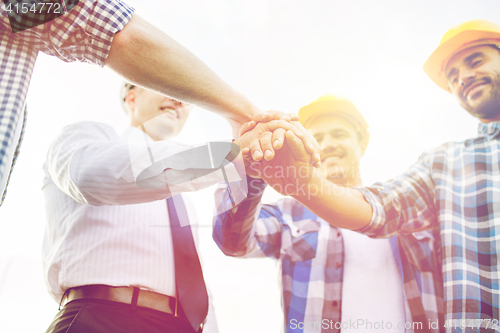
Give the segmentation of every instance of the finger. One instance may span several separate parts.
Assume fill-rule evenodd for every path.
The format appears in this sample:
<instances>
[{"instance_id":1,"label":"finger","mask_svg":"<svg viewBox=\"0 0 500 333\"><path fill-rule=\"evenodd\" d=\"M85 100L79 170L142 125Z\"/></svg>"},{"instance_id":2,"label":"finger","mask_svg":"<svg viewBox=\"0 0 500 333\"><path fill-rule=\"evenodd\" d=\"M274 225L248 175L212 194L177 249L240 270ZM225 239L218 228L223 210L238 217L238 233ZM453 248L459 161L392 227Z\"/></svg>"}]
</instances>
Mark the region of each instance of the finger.
<instances>
[{"instance_id":1,"label":"finger","mask_svg":"<svg viewBox=\"0 0 500 333\"><path fill-rule=\"evenodd\" d=\"M259 140L261 149L262 149L264 155L264 159L267 161L271 160L274 156L274 150L272 146L272 133L270 132L265 132L260 135L260 136Z\"/></svg>"},{"instance_id":2,"label":"finger","mask_svg":"<svg viewBox=\"0 0 500 333\"><path fill-rule=\"evenodd\" d=\"M260 161L263 157L262 149L261 148L259 139L253 139L249 146L250 150L250 153L254 161Z\"/></svg>"},{"instance_id":3,"label":"finger","mask_svg":"<svg viewBox=\"0 0 500 333\"><path fill-rule=\"evenodd\" d=\"M252 121L245 123L240 127L239 132L239 137L240 137L250 130L254 128L257 124L256 122L252 120Z\"/></svg>"},{"instance_id":4,"label":"finger","mask_svg":"<svg viewBox=\"0 0 500 333\"><path fill-rule=\"evenodd\" d=\"M254 121L257 123L264 122L268 122L272 120L273 120L273 114L270 112L265 112L257 115L253 120Z\"/></svg>"},{"instance_id":5,"label":"finger","mask_svg":"<svg viewBox=\"0 0 500 333\"><path fill-rule=\"evenodd\" d=\"M247 148L242 149L242 155L245 161L252 163L254 162L254 161L251 155L250 148L246 147Z\"/></svg>"},{"instance_id":6,"label":"finger","mask_svg":"<svg viewBox=\"0 0 500 333\"><path fill-rule=\"evenodd\" d=\"M306 129L305 129L301 123L297 121L293 121L292 123L297 129L303 133L305 135L301 138L304 143L305 148L309 153L313 153L317 152L315 151L320 149L319 145L310 132Z\"/></svg>"},{"instance_id":7,"label":"finger","mask_svg":"<svg viewBox=\"0 0 500 333\"><path fill-rule=\"evenodd\" d=\"M270 120L284 120L288 122L292 121L291 120L291 117L287 113L280 111L274 110L273 110L266 111L272 115L272 119Z\"/></svg>"},{"instance_id":8,"label":"finger","mask_svg":"<svg viewBox=\"0 0 500 333\"><path fill-rule=\"evenodd\" d=\"M280 149L282 147L285 140L285 138L286 130L282 128L277 128L272 134L272 138L273 148L276 150Z\"/></svg>"},{"instance_id":9,"label":"finger","mask_svg":"<svg viewBox=\"0 0 500 333\"><path fill-rule=\"evenodd\" d=\"M297 137L301 138L305 135L294 125L298 122L294 122L294 124L288 122L284 120L273 120L268 122L259 124L261 130L265 131L274 132L277 128L282 128L286 130L292 130Z\"/></svg>"},{"instance_id":10,"label":"finger","mask_svg":"<svg viewBox=\"0 0 500 333\"><path fill-rule=\"evenodd\" d=\"M290 116L291 121L299 121L300 119L301 118L297 115L299 114L293 113L288 113L289 118Z\"/></svg>"},{"instance_id":11,"label":"finger","mask_svg":"<svg viewBox=\"0 0 500 333\"><path fill-rule=\"evenodd\" d=\"M301 139L307 152L311 155L314 167L319 167L321 164L321 160L320 153L321 149L315 138L312 135L310 131L306 130L300 122L294 121L293 120L292 124L297 127L300 131L304 133L304 135Z\"/></svg>"},{"instance_id":12,"label":"finger","mask_svg":"<svg viewBox=\"0 0 500 333\"><path fill-rule=\"evenodd\" d=\"M295 159L304 162L310 162L311 160L309 153L306 150L304 146L303 142L300 138L296 137L292 131L287 131L286 134L286 139L287 143L290 148L291 152Z\"/></svg>"}]
</instances>

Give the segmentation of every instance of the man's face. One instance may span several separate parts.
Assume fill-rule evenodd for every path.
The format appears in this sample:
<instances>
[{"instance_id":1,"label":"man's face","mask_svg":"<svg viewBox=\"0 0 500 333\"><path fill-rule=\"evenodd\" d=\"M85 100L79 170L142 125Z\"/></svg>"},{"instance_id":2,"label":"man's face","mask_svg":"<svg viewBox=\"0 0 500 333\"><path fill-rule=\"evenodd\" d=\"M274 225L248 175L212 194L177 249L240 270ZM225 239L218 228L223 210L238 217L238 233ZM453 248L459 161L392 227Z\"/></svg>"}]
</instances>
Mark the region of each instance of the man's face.
<instances>
[{"instance_id":1,"label":"man's face","mask_svg":"<svg viewBox=\"0 0 500 333\"><path fill-rule=\"evenodd\" d=\"M466 49L458 53L450 59L446 67L445 71L450 89L453 95L457 98L459 102L470 114L484 122L488 122L500 120L500 51L491 46L482 45Z\"/></svg>"},{"instance_id":2,"label":"man's face","mask_svg":"<svg viewBox=\"0 0 500 333\"><path fill-rule=\"evenodd\" d=\"M143 128L149 136L155 140L165 140L176 136L182 129L186 121L192 106L186 103L180 102L155 92L137 87L130 90L126 98L130 110L131 125Z\"/></svg>"},{"instance_id":3,"label":"man's face","mask_svg":"<svg viewBox=\"0 0 500 333\"><path fill-rule=\"evenodd\" d=\"M322 163L319 171L321 176L332 182L342 186L351 185L362 185L355 182L360 181L359 172L359 161L364 152L364 145L360 144L354 125L349 122L345 118L333 115L324 115L312 121L308 128L318 142L321 148L321 159Z\"/></svg>"}]
</instances>

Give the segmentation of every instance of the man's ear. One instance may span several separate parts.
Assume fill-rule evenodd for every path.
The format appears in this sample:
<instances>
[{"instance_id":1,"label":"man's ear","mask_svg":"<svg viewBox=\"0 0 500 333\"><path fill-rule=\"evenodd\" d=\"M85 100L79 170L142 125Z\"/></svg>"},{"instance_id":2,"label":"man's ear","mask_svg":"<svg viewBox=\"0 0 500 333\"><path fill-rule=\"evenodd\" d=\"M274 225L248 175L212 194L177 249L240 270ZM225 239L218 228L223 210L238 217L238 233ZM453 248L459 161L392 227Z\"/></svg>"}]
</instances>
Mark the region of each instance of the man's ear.
<instances>
[{"instance_id":1,"label":"man's ear","mask_svg":"<svg viewBox=\"0 0 500 333\"><path fill-rule=\"evenodd\" d=\"M360 140L359 145L360 147L362 152L362 156L363 156L367 147L367 141L365 140L361 141Z\"/></svg>"},{"instance_id":2,"label":"man's ear","mask_svg":"<svg viewBox=\"0 0 500 333\"><path fill-rule=\"evenodd\" d=\"M136 89L130 89L127 94L124 102L128 108L129 112L133 112L134 108L135 109L137 93Z\"/></svg>"}]
</instances>

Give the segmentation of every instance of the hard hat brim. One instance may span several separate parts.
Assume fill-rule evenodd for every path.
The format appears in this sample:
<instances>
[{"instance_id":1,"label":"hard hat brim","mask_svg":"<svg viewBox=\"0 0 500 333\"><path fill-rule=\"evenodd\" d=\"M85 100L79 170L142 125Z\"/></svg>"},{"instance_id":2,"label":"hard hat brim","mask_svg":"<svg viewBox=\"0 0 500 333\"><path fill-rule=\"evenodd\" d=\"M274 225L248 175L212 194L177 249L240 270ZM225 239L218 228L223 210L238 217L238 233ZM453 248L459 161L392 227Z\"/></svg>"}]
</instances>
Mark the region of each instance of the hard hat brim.
<instances>
[{"instance_id":1,"label":"hard hat brim","mask_svg":"<svg viewBox=\"0 0 500 333\"><path fill-rule=\"evenodd\" d=\"M325 101L317 101L303 107L299 111L300 122L301 122L303 126L307 128L312 121L324 115L328 115L328 114L340 116L347 119L347 120L355 125L359 129L364 141L365 140L368 144L369 138L368 124L357 108L355 107L353 103L347 100L329 100Z\"/></svg>"}]
</instances>

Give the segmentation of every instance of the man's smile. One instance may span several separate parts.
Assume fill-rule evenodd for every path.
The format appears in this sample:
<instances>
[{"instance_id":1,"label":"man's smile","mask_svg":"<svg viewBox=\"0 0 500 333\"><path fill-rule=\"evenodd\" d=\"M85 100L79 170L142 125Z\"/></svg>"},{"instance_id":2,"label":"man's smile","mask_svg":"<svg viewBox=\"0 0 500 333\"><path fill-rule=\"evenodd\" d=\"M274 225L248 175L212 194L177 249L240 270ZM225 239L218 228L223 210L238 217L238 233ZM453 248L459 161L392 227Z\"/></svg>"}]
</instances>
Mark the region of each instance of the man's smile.
<instances>
[{"instance_id":1,"label":"man's smile","mask_svg":"<svg viewBox=\"0 0 500 333\"><path fill-rule=\"evenodd\" d=\"M328 159L332 159L339 160L345 157L345 153L340 151L334 151L336 152L332 152L326 153L321 155L321 159L322 161L326 161Z\"/></svg>"},{"instance_id":2,"label":"man's smile","mask_svg":"<svg viewBox=\"0 0 500 333\"><path fill-rule=\"evenodd\" d=\"M480 96L480 94L486 85L490 83L491 80L485 79L481 79L471 83L467 86L465 88L462 95L465 100L473 100L478 97Z\"/></svg>"},{"instance_id":3,"label":"man's smile","mask_svg":"<svg viewBox=\"0 0 500 333\"><path fill-rule=\"evenodd\" d=\"M166 107L161 106L163 107L160 107L160 110L170 116L174 118L178 119L180 115L178 110L168 107L164 106Z\"/></svg>"}]
</instances>

